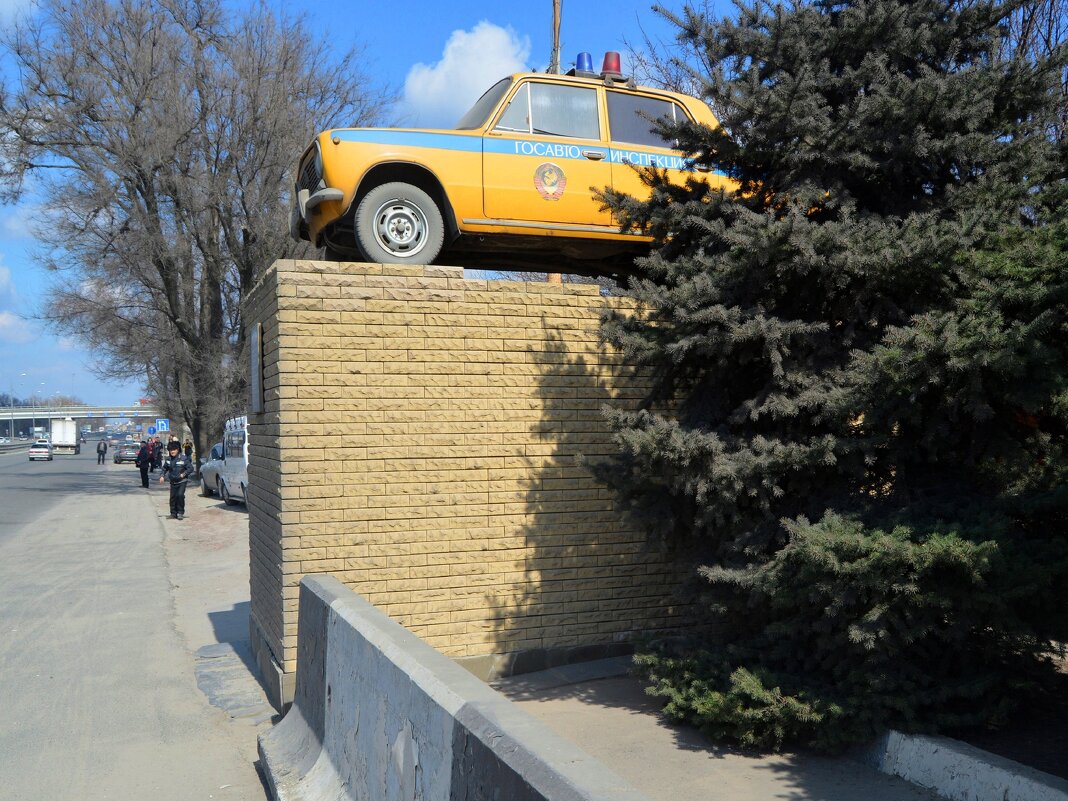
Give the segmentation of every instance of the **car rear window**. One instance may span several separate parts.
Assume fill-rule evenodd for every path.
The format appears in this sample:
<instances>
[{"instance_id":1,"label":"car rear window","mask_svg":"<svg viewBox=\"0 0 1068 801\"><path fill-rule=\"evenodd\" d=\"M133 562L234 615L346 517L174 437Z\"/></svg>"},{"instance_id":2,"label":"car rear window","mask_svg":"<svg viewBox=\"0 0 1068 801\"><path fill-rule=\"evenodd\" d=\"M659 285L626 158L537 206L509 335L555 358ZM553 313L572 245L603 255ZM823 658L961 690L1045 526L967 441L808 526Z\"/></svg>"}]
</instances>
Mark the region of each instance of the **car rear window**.
<instances>
[{"instance_id":1,"label":"car rear window","mask_svg":"<svg viewBox=\"0 0 1068 801\"><path fill-rule=\"evenodd\" d=\"M609 122L612 141L649 146L675 148L679 144L674 140L667 140L654 130L654 120L665 119L670 123L684 122L690 118L679 105L669 100L616 91L609 91L607 99Z\"/></svg>"}]
</instances>

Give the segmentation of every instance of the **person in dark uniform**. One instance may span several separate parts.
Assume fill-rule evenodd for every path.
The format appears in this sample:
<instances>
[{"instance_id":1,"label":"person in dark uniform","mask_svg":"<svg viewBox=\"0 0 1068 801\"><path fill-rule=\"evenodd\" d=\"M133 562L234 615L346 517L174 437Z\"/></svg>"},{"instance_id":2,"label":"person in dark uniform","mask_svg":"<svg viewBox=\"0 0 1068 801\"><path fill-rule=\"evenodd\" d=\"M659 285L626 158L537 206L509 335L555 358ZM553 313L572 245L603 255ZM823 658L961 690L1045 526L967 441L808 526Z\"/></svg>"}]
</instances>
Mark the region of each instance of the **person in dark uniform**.
<instances>
[{"instance_id":1,"label":"person in dark uniform","mask_svg":"<svg viewBox=\"0 0 1068 801\"><path fill-rule=\"evenodd\" d=\"M167 447L168 455L162 462L162 474L159 480L162 484L166 478L170 480L170 518L182 520L185 512L185 493L188 479L192 472L192 461L181 452L181 444L177 441L170 441Z\"/></svg>"},{"instance_id":2,"label":"person in dark uniform","mask_svg":"<svg viewBox=\"0 0 1068 801\"><path fill-rule=\"evenodd\" d=\"M152 438L149 443L151 456L150 469L151 473L162 466L163 456L163 446L158 436Z\"/></svg>"},{"instance_id":3,"label":"person in dark uniform","mask_svg":"<svg viewBox=\"0 0 1068 801\"><path fill-rule=\"evenodd\" d=\"M152 460L152 454L149 445L146 441L141 441L141 446L135 459L135 465L139 468L140 472L142 488L149 488L149 482L148 475Z\"/></svg>"}]
</instances>

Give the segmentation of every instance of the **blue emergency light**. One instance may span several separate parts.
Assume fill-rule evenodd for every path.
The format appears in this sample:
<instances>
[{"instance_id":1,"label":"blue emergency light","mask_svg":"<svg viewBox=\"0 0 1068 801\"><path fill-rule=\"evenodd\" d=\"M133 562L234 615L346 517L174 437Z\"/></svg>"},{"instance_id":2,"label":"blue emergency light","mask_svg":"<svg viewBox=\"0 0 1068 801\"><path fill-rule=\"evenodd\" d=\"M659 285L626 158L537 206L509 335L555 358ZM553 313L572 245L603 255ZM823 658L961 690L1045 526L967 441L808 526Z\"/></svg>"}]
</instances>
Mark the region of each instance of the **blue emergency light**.
<instances>
[{"instance_id":1,"label":"blue emergency light","mask_svg":"<svg viewBox=\"0 0 1068 801\"><path fill-rule=\"evenodd\" d=\"M575 68L576 74L581 75L585 74L590 76L594 75L593 70L593 63L591 54L588 52L580 52L577 57Z\"/></svg>"}]
</instances>

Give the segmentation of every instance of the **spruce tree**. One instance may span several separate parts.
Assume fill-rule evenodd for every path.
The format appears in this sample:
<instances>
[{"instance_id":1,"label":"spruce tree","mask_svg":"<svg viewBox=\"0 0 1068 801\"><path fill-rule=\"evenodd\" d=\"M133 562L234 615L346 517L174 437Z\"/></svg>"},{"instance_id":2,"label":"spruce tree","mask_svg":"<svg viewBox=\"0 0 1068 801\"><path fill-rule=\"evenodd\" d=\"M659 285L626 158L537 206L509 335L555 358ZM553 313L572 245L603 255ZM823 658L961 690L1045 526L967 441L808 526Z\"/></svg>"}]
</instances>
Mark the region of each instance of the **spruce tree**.
<instances>
[{"instance_id":1,"label":"spruce tree","mask_svg":"<svg viewBox=\"0 0 1068 801\"><path fill-rule=\"evenodd\" d=\"M683 40L715 68L703 80L723 127L679 126L667 130L693 159L735 179L737 190L713 194L699 179L680 189L651 172L652 200L609 196L616 213L659 238L631 288L639 311L605 316L601 333L634 364L655 376L655 390L640 411L609 409L621 456L598 471L649 530L703 547L714 636L693 652L641 657L670 712L738 742L774 748L795 741L832 749L892 726L925 731L1002 719L1066 634L1065 434L1068 423L1064 154L1051 135L1064 52L1042 61L1000 57L1010 3L856 0L852 2L738 3L735 18L714 21L691 9L675 19Z\"/></svg>"}]
</instances>

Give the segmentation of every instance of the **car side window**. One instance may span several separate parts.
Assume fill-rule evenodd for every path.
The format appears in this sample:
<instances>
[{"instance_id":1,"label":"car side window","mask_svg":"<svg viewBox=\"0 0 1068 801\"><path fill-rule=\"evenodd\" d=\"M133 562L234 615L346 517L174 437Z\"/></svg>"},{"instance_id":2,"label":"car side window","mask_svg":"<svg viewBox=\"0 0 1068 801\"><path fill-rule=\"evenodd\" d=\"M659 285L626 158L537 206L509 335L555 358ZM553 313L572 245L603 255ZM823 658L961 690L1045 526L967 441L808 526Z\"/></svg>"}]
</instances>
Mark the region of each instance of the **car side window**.
<instances>
[{"instance_id":1,"label":"car side window","mask_svg":"<svg viewBox=\"0 0 1068 801\"><path fill-rule=\"evenodd\" d=\"M221 460L223 457L222 443L218 443L212 447L211 454L211 460Z\"/></svg>"},{"instance_id":2,"label":"car side window","mask_svg":"<svg viewBox=\"0 0 1068 801\"><path fill-rule=\"evenodd\" d=\"M529 84L523 84L516 93L502 114L495 127L496 131L519 132L529 133L530 129L529 92Z\"/></svg>"},{"instance_id":3,"label":"car side window","mask_svg":"<svg viewBox=\"0 0 1068 801\"><path fill-rule=\"evenodd\" d=\"M243 457L244 432L234 432L226 436L226 458Z\"/></svg>"},{"instance_id":4,"label":"car side window","mask_svg":"<svg viewBox=\"0 0 1068 801\"><path fill-rule=\"evenodd\" d=\"M675 148L679 145L676 140L667 140L654 130L654 120L665 119L673 123L685 121L689 118L683 109L671 101L617 91L608 91L607 106L612 141L646 146Z\"/></svg>"},{"instance_id":5,"label":"car side window","mask_svg":"<svg viewBox=\"0 0 1068 801\"><path fill-rule=\"evenodd\" d=\"M596 89L589 87L578 87L530 82L520 87L502 114L494 130L522 132L538 135L598 140L601 138Z\"/></svg>"}]
</instances>

